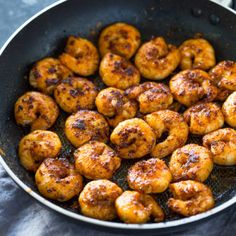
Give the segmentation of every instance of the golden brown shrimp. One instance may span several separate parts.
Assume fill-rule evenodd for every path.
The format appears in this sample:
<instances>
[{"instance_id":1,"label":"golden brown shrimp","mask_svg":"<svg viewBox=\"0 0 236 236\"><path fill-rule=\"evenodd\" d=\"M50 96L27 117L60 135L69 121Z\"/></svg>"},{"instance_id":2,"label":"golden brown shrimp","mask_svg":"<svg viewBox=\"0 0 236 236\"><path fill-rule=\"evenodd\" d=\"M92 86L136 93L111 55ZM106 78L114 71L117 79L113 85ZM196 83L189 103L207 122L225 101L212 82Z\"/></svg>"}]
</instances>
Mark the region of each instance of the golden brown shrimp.
<instances>
[{"instance_id":1,"label":"golden brown shrimp","mask_svg":"<svg viewBox=\"0 0 236 236\"><path fill-rule=\"evenodd\" d=\"M157 37L148 42L143 44L138 51L135 57L135 64L139 70L142 76L148 79L159 80L163 79L170 75L177 67L180 61L180 54L178 49L173 45L165 43L167 42L161 37Z\"/></svg>"},{"instance_id":2,"label":"golden brown shrimp","mask_svg":"<svg viewBox=\"0 0 236 236\"><path fill-rule=\"evenodd\" d=\"M90 111L82 110L68 117L65 123L65 132L66 136L71 143L76 147L78 147L85 143L89 141L93 141L107 142L109 137L109 127L106 121L102 115L94 111Z\"/></svg>"},{"instance_id":3,"label":"golden brown shrimp","mask_svg":"<svg viewBox=\"0 0 236 236\"><path fill-rule=\"evenodd\" d=\"M116 170L120 167L121 161L121 160L117 155L115 151L105 144L101 142L93 141L88 142L90 143L85 144L79 148L74 152L75 166L76 170L82 175L89 179L108 179L112 178L113 175Z\"/></svg>"},{"instance_id":4,"label":"golden brown shrimp","mask_svg":"<svg viewBox=\"0 0 236 236\"><path fill-rule=\"evenodd\" d=\"M80 195L78 200L79 202L82 214L86 216L102 220L113 220L116 216L117 215L115 207L115 200L122 194L122 190L119 186L112 182L108 180L95 180L90 182L84 187L84 188Z\"/></svg>"},{"instance_id":5,"label":"golden brown shrimp","mask_svg":"<svg viewBox=\"0 0 236 236\"><path fill-rule=\"evenodd\" d=\"M191 39L184 41L180 47L179 48L181 56L180 67L182 70L191 69L196 69L207 70L214 66L216 62L214 50L212 46L208 41L204 39L199 38L197 39Z\"/></svg>"},{"instance_id":6,"label":"golden brown shrimp","mask_svg":"<svg viewBox=\"0 0 236 236\"><path fill-rule=\"evenodd\" d=\"M169 188L174 196L168 200L168 207L175 212L184 216L190 216L198 214L206 211L214 207L214 199L211 191L209 187L208 187L202 183L196 181L190 180L185 180L187 181L183 181L176 183L170 184Z\"/></svg>"},{"instance_id":7,"label":"golden brown shrimp","mask_svg":"<svg viewBox=\"0 0 236 236\"><path fill-rule=\"evenodd\" d=\"M33 92L27 92L19 98L15 104L14 112L15 114L15 118L18 125L27 126L31 126L31 130L45 130L51 127L55 122L59 114L59 109L57 105L54 100L50 97L46 95L39 92L35 92L31 91Z\"/></svg>"},{"instance_id":8,"label":"golden brown shrimp","mask_svg":"<svg viewBox=\"0 0 236 236\"><path fill-rule=\"evenodd\" d=\"M64 80L55 88L54 92L54 96L56 101L63 110L69 113L72 113L77 111L81 109L93 109L95 105L95 99L98 93L98 90L94 84L85 78L71 77Z\"/></svg>"},{"instance_id":9,"label":"golden brown shrimp","mask_svg":"<svg viewBox=\"0 0 236 236\"><path fill-rule=\"evenodd\" d=\"M186 142L188 137L188 126L181 115L179 113L172 111L168 110L164 110L162 111L155 112L151 114L150 114L145 117L146 122L152 127L155 133L157 138L157 142L156 146L152 149L151 155L152 157L161 158L167 156L172 153L172 152L178 148L183 146ZM162 137L162 135L167 132L168 132L168 134L167 138L163 141L158 142L158 139Z\"/></svg>"},{"instance_id":10,"label":"golden brown shrimp","mask_svg":"<svg viewBox=\"0 0 236 236\"><path fill-rule=\"evenodd\" d=\"M124 90L125 89L131 86L138 85L140 81L140 74L139 72L134 65L132 65L129 61L122 57L118 55L110 53L107 53L103 58L100 64L99 72L102 79L104 83L108 86L113 87Z\"/></svg>"},{"instance_id":11,"label":"golden brown shrimp","mask_svg":"<svg viewBox=\"0 0 236 236\"><path fill-rule=\"evenodd\" d=\"M190 131L192 134L203 135L215 130L216 130L222 127L224 123L224 118L222 113L219 107L214 103L204 103L196 105L195 105L191 107L184 112L184 118L187 123L188 123Z\"/></svg>"},{"instance_id":12,"label":"golden brown shrimp","mask_svg":"<svg viewBox=\"0 0 236 236\"><path fill-rule=\"evenodd\" d=\"M228 128L222 128L224 129L220 129L208 134L203 137L203 145L209 149L213 155L214 164L215 163L221 165L236 165L236 132L234 129Z\"/></svg>"},{"instance_id":13,"label":"golden brown shrimp","mask_svg":"<svg viewBox=\"0 0 236 236\"><path fill-rule=\"evenodd\" d=\"M150 153L155 143L155 135L152 129L146 122L141 119L137 118L133 118L119 123L118 125L113 131L110 137L111 142L115 145L115 148L118 153L120 157L129 159L132 158L140 158Z\"/></svg>"},{"instance_id":14,"label":"golden brown shrimp","mask_svg":"<svg viewBox=\"0 0 236 236\"><path fill-rule=\"evenodd\" d=\"M172 177L171 173L169 169L166 165L164 161L156 158L152 158L150 159L137 162L132 166L129 168L127 177L127 181L130 188L147 194L150 193L159 193L163 192L167 189L172 178Z\"/></svg>"},{"instance_id":15,"label":"golden brown shrimp","mask_svg":"<svg viewBox=\"0 0 236 236\"><path fill-rule=\"evenodd\" d=\"M169 167L173 177L173 181L188 180L195 180L200 182L204 182L207 179L211 172L213 168L213 161L212 156L210 152L207 148L200 146L196 144L188 144L176 150L172 155L169 163Z\"/></svg>"},{"instance_id":16,"label":"golden brown shrimp","mask_svg":"<svg viewBox=\"0 0 236 236\"><path fill-rule=\"evenodd\" d=\"M63 160L52 158L48 158L41 164L36 173L35 178L36 184L40 193L45 197L51 199L63 202L69 200L75 196L79 194L82 189L83 185L83 180L80 174L75 171L74 166L69 163L68 160L64 159Z\"/></svg>"},{"instance_id":17,"label":"golden brown shrimp","mask_svg":"<svg viewBox=\"0 0 236 236\"><path fill-rule=\"evenodd\" d=\"M230 95L224 103L222 107L222 111L224 115L225 120L231 127L236 128L236 91Z\"/></svg>"},{"instance_id":18,"label":"golden brown shrimp","mask_svg":"<svg viewBox=\"0 0 236 236\"><path fill-rule=\"evenodd\" d=\"M124 57L128 59L132 57L136 51L139 46L141 41L141 37L140 33L135 27L125 23L116 23L109 26L104 29L103 30L100 35L98 45L99 43L99 49L101 56L103 56L107 53L109 52L117 54Z\"/></svg>"},{"instance_id":19,"label":"golden brown shrimp","mask_svg":"<svg viewBox=\"0 0 236 236\"><path fill-rule=\"evenodd\" d=\"M188 107L192 106L198 102L210 102L214 100L217 96L218 92L218 89L213 84L210 80L208 73L202 70L194 69L196 70L185 70L180 72L173 77L170 81L170 88L171 92L176 100L182 104Z\"/></svg>"},{"instance_id":20,"label":"golden brown shrimp","mask_svg":"<svg viewBox=\"0 0 236 236\"><path fill-rule=\"evenodd\" d=\"M36 63L31 70L29 76L29 82L31 86L46 94L52 94L55 88L60 82L62 79L66 79L67 77L72 76L72 73L68 68L61 64L61 63L58 59L50 58L44 58Z\"/></svg>"},{"instance_id":21,"label":"golden brown shrimp","mask_svg":"<svg viewBox=\"0 0 236 236\"><path fill-rule=\"evenodd\" d=\"M163 221L165 216L163 211L156 201L155 202L154 198L149 195L137 192L138 191L125 191L116 199L115 204L118 216L123 222L128 223L140 224L149 221L151 217L154 218L154 222L159 222Z\"/></svg>"},{"instance_id":22,"label":"golden brown shrimp","mask_svg":"<svg viewBox=\"0 0 236 236\"><path fill-rule=\"evenodd\" d=\"M167 109L172 103L173 101L173 97L169 89L165 84L152 82L145 82L145 83L129 88L125 91L125 93L130 99L134 99L138 101L140 110L140 112L145 114L155 112L153 111L163 110Z\"/></svg>"},{"instance_id":23,"label":"golden brown shrimp","mask_svg":"<svg viewBox=\"0 0 236 236\"><path fill-rule=\"evenodd\" d=\"M80 75L83 76L89 76L93 74L97 71L99 63L99 55L97 50L95 46L88 40L83 38L71 36L68 39L67 44L65 49L65 53L59 56L60 61L71 70L75 73Z\"/></svg>"},{"instance_id":24,"label":"golden brown shrimp","mask_svg":"<svg viewBox=\"0 0 236 236\"><path fill-rule=\"evenodd\" d=\"M101 90L96 98L95 104L99 112L105 116L106 116L108 122L111 127L115 127L122 121L135 117L137 110L137 103L134 101L125 96L124 91L120 90L121 89L111 88L112 87Z\"/></svg>"}]
</instances>

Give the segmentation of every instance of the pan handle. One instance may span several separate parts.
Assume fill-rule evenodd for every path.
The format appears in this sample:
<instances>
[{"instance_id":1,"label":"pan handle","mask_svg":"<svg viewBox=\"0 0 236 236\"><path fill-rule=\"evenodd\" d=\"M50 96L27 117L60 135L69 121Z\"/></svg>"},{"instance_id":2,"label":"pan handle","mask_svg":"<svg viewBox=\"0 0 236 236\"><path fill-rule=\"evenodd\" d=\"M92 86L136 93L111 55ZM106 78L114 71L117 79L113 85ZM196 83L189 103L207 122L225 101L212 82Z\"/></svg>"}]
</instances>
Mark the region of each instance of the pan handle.
<instances>
[{"instance_id":1,"label":"pan handle","mask_svg":"<svg viewBox=\"0 0 236 236\"><path fill-rule=\"evenodd\" d=\"M233 0L210 0L217 3L225 7L232 7L233 5Z\"/></svg>"}]
</instances>

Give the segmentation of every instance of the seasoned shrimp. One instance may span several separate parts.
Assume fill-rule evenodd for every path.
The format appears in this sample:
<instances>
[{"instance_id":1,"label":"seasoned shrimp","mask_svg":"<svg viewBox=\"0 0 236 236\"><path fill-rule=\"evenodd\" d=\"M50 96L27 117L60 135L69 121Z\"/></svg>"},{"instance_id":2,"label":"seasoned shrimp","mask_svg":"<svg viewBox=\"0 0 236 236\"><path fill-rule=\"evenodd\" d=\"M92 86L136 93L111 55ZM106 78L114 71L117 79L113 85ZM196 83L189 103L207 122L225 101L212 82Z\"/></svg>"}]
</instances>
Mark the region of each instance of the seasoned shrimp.
<instances>
[{"instance_id":1,"label":"seasoned shrimp","mask_svg":"<svg viewBox=\"0 0 236 236\"><path fill-rule=\"evenodd\" d=\"M119 123L118 125L113 131L110 137L111 142L115 145L115 148L118 153L120 157L129 159L132 158L140 158L150 153L154 146L155 142L155 134L152 129L146 122L141 119L137 118L133 118Z\"/></svg>"},{"instance_id":2,"label":"seasoned shrimp","mask_svg":"<svg viewBox=\"0 0 236 236\"><path fill-rule=\"evenodd\" d=\"M95 46L88 40L83 38L71 36L68 39L67 44L65 49L65 53L61 53L63 54L59 56L60 61L71 70L75 73L80 75L83 76L89 76L93 74L97 71L99 63L99 55L97 50Z\"/></svg>"},{"instance_id":3,"label":"seasoned shrimp","mask_svg":"<svg viewBox=\"0 0 236 236\"><path fill-rule=\"evenodd\" d=\"M176 150L172 155L169 163L169 167L173 177L174 182L175 181L186 180L190 179L191 180L195 180L200 182L204 182L207 179L211 172L213 168L213 161L212 156L210 152L207 148L200 146L196 144L188 144Z\"/></svg>"},{"instance_id":4,"label":"seasoned shrimp","mask_svg":"<svg viewBox=\"0 0 236 236\"><path fill-rule=\"evenodd\" d=\"M39 92L35 92L31 91L33 92L27 92L19 98L15 104L14 110L15 116L16 121L18 125L27 126L31 126L31 130L45 130L51 127L55 122L59 114L59 109L57 105L52 98L46 95Z\"/></svg>"},{"instance_id":5,"label":"seasoned shrimp","mask_svg":"<svg viewBox=\"0 0 236 236\"><path fill-rule=\"evenodd\" d=\"M236 165L236 132L234 129L228 128L222 128L224 129L220 129L208 134L203 137L203 145L209 149L213 155L214 164L215 163L221 165L228 165L228 166L232 165Z\"/></svg>"},{"instance_id":6,"label":"seasoned shrimp","mask_svg":"<svg viewBox=\"0 0 236 236\"><path fill-rule=\"evenodd\" d=\"M144 193L159 193L163 192L167 189L172 177L171 173L169 169L166 165L164 161L156 158L152 158L148 160L139 161L129 168L127 177L127 181L130 188Z\"/></svg>"},{"instance_id":7,"label":"seasoned shrimp","mask_svg":"<svg viewBox=\"0 0 236 236\"><path fill-rule=\"evenodd\" d=\"M186 142L188 137L188 126L181 115L179 113L172 111L168 110L164 110L162 111L155 112L151 114L150 114L145 117L146 122L152 127L156 135L157 139L157 143L155 147L153 149L151 153L151 157L162 158L166 156L167 156L172 153L172 152L178 148L183 146ZM163 141L158 141L162 136L164 133L168 132L168 134L167 138Z\"/></svg>"},{"instance_id":8,"label":"seasoned shrimp","mask_svg":"<svg viewBox=\"0 0 236 236\"><path fill-rule=\"evenodd\" d=\"M191 69L196 69L207 70L214 66L216 62L214 50L212 46L208 41L204 39L199 38L197 39L191 39L184 41L180 47L179 48L181 56L180 67L182 70Z\"/></svg>"},{"instance_id":9,"label":"seasoned shrimp","mask_svg":"<svg viewBox=\"0 0 236 236\"><path fill-rule=\"evenodd\" d=\"M225 120L231 127L236 128L236 91L230 95L224 103L222 107L222 111L224 115Z\"/></svg>"},{"instance_id":10,"label":"seasoned shrimp","mask_svg":"<svg viewBox=\"0 0 236 236\"><path fill-rule=\"evenodd\" d=\"M115 127L122 121L135 117L137 110L137 103L134 101L125 96L124 91L120 90L121 89L111 88L112 87L104 89L103 90L99 92L98 97L97 95L95 103L99 112L105 116L106 116L108 122L110 126Z\"/></svg>"},{"instance_id":11,"label":"seasoned shrimp","mask_svg":"<svg viewBox=\"0 0 236 236\"><path fill-rule=\"evenodd\" d=\"M96 141L107 142L109 137L109 127L106 121L102 115L94 111L90 111L82 110L68 117L65 123L65 132L66 136L73 146L78 147L85 143L89 141Z\"/></svg>"},{"instance_id":12,"label":"seasoned shrimp","mask_svg":"<svg viewBox=\"0 0 236 236\"><path fill-rule=\"evenodd\" d=\"M63 160L52 158L48 158L41 164L36 173L35 178L36 184L40 193L47 198L63 202L69 200L75 196L79 194L82 189L83 185L83 180L80 174L75 171L74 166L69 163L68 160L64 159Z\"/></svg>"},{"instance_id":13,"label":"seasoned shrimp","mask_svg":"<svg viewBox=\"0 0 236 236\"><path fill-rule=\"evenodd\" d=\"M203 135L215 130L216 130L222 127L224 123L224 118L222 113L220 109L216 104L212 103L203 103L201 104L195 105L191 107L184 112L184 118L187 123L188 123L190 131L192 134Z\"/></svg>"},{"instance_id":14,"label":"seasoned shrimp","mask_svg":"<svg viewBox=\"0 0 236 236\"><path fill-rule=\"evenodd\" d=\"M61 63L58 59L50 58L44 58L36 63L31 70L29 76L29 81L31 86L46 94L52 94L57 84L58 85L59 84L61 80L66 78L73 75L72 74L72 73L68 68L61 64Z\"/></svg>"},{"instance_id":15,"label":"seasoned shrimp","mask_svg":"<svg viewBox=\"0 0 236 236\"><path fill-rule=\"evenodd\" d=\"M86 216L102 220L113 220L116 216L117 215L115 207L115 200L122 194L122 190L119 186L112 182L108 180L95 180L90 182L84 187L84 188L80 195L78 200L79 202L82 214Z\"/></svg>"},{"instance_id":16,"label":"seasoned shrimp","mask_svg":"<svg viewBox=\"0 0 236 236\"><path fill-rule=\"evenodd\" d=\"M151 113L155 111L167 109L172 103L173 101L173 97L169 89L165 84L152 82L145 82L145 83L129 88L125 91L125 93L130 99L134 99L138 101L139 105L140 112L144 114Z\"/></svg>"},{"instance_id":17,"label":"seasoned shrimp","mask_svg":"<svg viewBox=\"0 0 236 236\"><path fill-rule=\"evenodd\" d=\"M100 65L99 72L102 79L104 83L108 86L114 87L123 90L131 86L138 85L140 81L140 74L138 70L129 61L122 57L118 55L110 53L107 53L103 58Z\"/></svg>"},{"instance_id":18,"label":"seasoned shrimp","mask_svg":"<svg viewBox=\"0 0 236 236\"><path fill-rule=\"evenodd\" d=\"M125 23L116 23L109 26L104 29L103 30L100 35L98 45L99 43L99 50L101 55L104 56L106 53L111 52L122 56L128 59L132 57L136 51L139 46L141 41L141 37L140 33L135 27Z\"/></svg>"},{"instance_id":19,"label":"seasoned shrimp","mask_svg":"<svg viewBox=\"0 0 236 236\"><path fill-rule=\"evenodd\" d=\"M54 96L56 101L63 110L69 113L72 113L77 111L81 109L93 109L95 104L95 99L98 93L98 90L94 84L88 80L83 78L73 77L71 77L64 80L55 88L54 92Z\"/></svg>"},{"instance_id":20,"label":"seasoned shrimp","mask_svg":"<svg viewBox=\"0 0 236 236\"><path fill-rule=\"evenodd\" d=\"M90 143L85 144L79 148L74 152L75 166L76 170L82 175L89 179L110 179L113 175L115 171L119 168L121 163L121 159L119 158L114 150L105 144L101 142L93 141L88 142Z\"/></svg>"},{"instance_id":21,"label":"seasoned shrimp","mask_svg":"<svg viewBox=\"0 0 236 236\"><path fill-rule=\"evenodd\" d=\"M207 72L200 70L197 69L193 70L185 70L180 72L173 77L170 81L170 88L171 92L176 100L182 104L188 107L192 106L198 102L209 102L213 101L216 97L218 93L218 89L213 84L210 80L210 78Z\"/></svg>"},{"instance_id":22,"label":"seasoned shrimp","mask_svg":"<svg viewBox=\"0 0 236 236\"><path fill-rule=\"evenodd\" d=\"M136 191L125 191L116 199L115 204L117 212L118 215L121 220L126 223L132 223L139 224L144 223L150 220L151 216L153 218L155 222L159 222L163 221L165 216L163 211L156 201L155 202L154 198L146 194L140 193Z\"/></svg>"},{"instance_id":23,"label":"seasoned shrimp","mask_svg":"<svg viewBox=\"0 0 236 236\"><path fill-rule=\"evenodd\" d=\"M190 180L185 180L187 181L183 181L176 183L170 184L169 188L174 196L168 200L168 207L175 212L184 216L190 216L198 214L206 211L214 207L214 199L211 191L210 188L203 184L196 181Z\"/></svg>"},{"instance_id":24,"label":"seasoned shrimp","mask_svg":"<svg viewBox=\"0 0 236 236\"><path fill-rule=\"evenodd\" d=\"M170 75L177 67L180 61L180 54L178 49L173 45L165 43L167 42L161 37L157 37L148 42L143 44L138 51L135 57L135 64L139 70L142 76L148 79L159 80L163 79Z\"/></svg>"}]
</instances>

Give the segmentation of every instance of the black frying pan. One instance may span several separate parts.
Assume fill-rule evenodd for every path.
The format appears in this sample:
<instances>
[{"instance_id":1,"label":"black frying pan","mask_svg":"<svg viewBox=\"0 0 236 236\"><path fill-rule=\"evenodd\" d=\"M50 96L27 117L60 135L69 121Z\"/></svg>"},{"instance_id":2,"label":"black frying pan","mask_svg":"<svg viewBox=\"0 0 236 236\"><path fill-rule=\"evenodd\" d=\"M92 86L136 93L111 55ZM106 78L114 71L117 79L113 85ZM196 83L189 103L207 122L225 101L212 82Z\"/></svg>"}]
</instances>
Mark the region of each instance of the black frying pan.
<instances>
[{"instance_id":1,"label":"black frying pan","mask_svg":"<svg viewBox=\"0 0 236 236\"><path fill-rule=\"evenodd\" d=\"M65 40L69 35L74 34L88 38L95 42L102 27L118 21L122 21L135 25L141 32L143 41L148 40L153 36L163 35L171 43L179 45L183 40L193 37L195 33L202 33L214 46L218 61L226 59L236 60L236 14L232 11L214 3L203 0L194 1L188 0L114 0L70 0L68 1L60 1L34 17L22 27L10 38L1 51L0 64L0 77L1 81L0 92L1 107L0 112L0 141L1 163L14 180L25 190L43 204L57 211L76 219L95 225L109 227L114 229L135 230L139 231L155 229L159 232L187 226L194 222L199 222L222 211L236 202L236 188L235 184L236 168L228 167L216 167L213 174L217 176L216 180L207 182L212 188L216 199L216 207L208 212L187 218L181 218L175 215L170 216L165 223L152 223L140 225L129 225L118 222L106 222L88 218L81 215L70 208L70 203L60 204L47 200L39 195L34 183L33 175L27 172L19 163L17 155L17 144L26 131L15 124L13 113L13 106L18 97L30 88L26 76L33 62L50 55L56 56L61 53L65 44ZM63 123L63 113L53 130L57 130ZM164 205L168 195L164 195L159 197ZM62 155L71 155L64 150Z\"/></svg>"}]
</instances>

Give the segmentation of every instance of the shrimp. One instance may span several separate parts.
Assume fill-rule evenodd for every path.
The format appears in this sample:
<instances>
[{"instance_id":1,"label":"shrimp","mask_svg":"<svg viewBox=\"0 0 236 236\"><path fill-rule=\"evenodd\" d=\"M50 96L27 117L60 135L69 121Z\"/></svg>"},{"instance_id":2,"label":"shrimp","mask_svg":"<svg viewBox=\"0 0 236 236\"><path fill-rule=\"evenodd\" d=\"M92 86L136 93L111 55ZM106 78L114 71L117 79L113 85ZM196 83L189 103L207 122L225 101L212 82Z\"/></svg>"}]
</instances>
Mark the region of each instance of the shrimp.
<instances>
[{"instance_id":1,"label":"shrimp","mask_svg":"<svg viewBox=\"0 0 236 236\"><path fill-rule=\"evenodd\" d=\"M104 28L99 37L99 43L98 41L100 54L103 56L107 53L109 52L117 54L124 57L128 59L132 57L138 48L140 44L141 40L141 36L140 33L137 28L128 24L124 23L116 23Z\"/></svg>"},{"instance_id":2,"label":"shrimp","mask_svg":"<svg viewBox=\"0 0 236 236\"><path fill-rule=\"evenodd\" d=\"M77 111L81 109L93 109L95 105L95 99L98 93L98 89L97 88L93 83L86 79L82 78L75 77L71 77L64 80L55 88L54 95L56 101L63 110L69 113L72 113Z\"/></svg>"},{"instance_id":3,"label":"shrimp","mask_svg":"<svg viewBox=\"0 0 236 236\"><path fill-rule=\"evenodd\" d=\"M134 99L138 101L139 105L140 112L144 114L151 113L160 110L164 110L168 108L173 102L173 97L169 89L165 84L152 82L145 82L145 83L129 88L125 91L125 93L130 99Z\"/></svg>"},{"instance_id":4,"label":"shrimp","mask_svg":"<svg viewBox=\"0 0 236 236\"><path fill-rule=\"evenodd\" d=\"M184 216L190 216L198 214L206 211L214 207L214 199L212 194L211 189L202 183L195 181L191 180L188 180L179 182L171 184L170 184L169 188L173 195L173 198L170 198L167 203L169 208L175 212Z\"/></svg>"},{"instance_id":5,"label":"shrimp","mask_svg":"<svg viewBox=\"0 0 236 236\"><path fill-rule=\"evenodd\" d=\"M31 86L46 94L52 94L55 88L60 82L62 79L66 79L67 77L72 76L72 73L68 68L61 64L61 63L58 59L50 58L44 58L36 63L31 70L29 76L29 82Z\"/></svg>"},{"instance_id":6,"label":"shrimp","mask_svg":"<svg viewBox=\"0 0 236 236\"><path fill-rule=\"evenodd\" d=\"M199 38L197 39L190 39L183 42L179 48L179 49L181 56L180 66L181 70L192 69L196 69L207 70L214 66L216 62L214 49L210 43L207 40Z\"/></svg>"},{"instance_id":7,"label":"shrimp","mask_svg":"<svg viewBox=\"0 0 236 236\"><path fill-rule=\"evenodd\" d=\"M185 70L180 72L173 77L170 81L170 88L171 92L176 100L182 104L188 107L192 106L198 102L210 102L214 100L217 96L218 92L217 86L216 88L211 81L209 76L207 72L197 69L193 70Z\"/></svg>"},{"instance_id":8,"label":"shrimp","mask_svg":"<svg viewBox=\"0 0 236 236\"><path fill-rule=\"evenodd\" d=\"M100 91L97 97L95 103L97 108L99 112L105 116L106 116L108 122L111 127L115 127L122 121L135 117L138 108L136 102L132 100L125 96L124 91L120 90L121 89L111 88L112 87L104 89Z\"/></svg>"},{"instance_id":9,"label":"shrimp","mask_svg":"<svg viewBox=\"0 0 236 236\"><path fill-rule=\"evenodd\" d=\"M224 103L222 107L222 110L225 120L231 127L236 128L236 91L230 95Z\"/></svg>"},{"instance_id":10,"label":"shrimp","mask_svg":"<svg viewBox=\"0 0 236 236\"><path fill-rule=\"evenodd\" d=\"M156 112L150 114L145 117L146 122L152 127L155 132L155 134L157 138L157 143L155 147L153 149L150 156L158 158L162 158L169 155L170 154L175 150L180 147L181 147L186 143L188 136L189 131L188 130L188 126L181 115L179 113L172 111L168 110L165 110ZM167 138L163 141L158 141L162 136L164 133L168 132L168 134Z\"/></svg>"},{"instance_id":11,"label":"shrimp","mask_svg":"<svg viewBox=\"0 0 236 236\"><path fill-rule=\"evenodd\" d=\"M89 182L84 188L80 195L78 200L79 202L82 214L86 216L102 220L113 220L117 215L115 207L115 200L122 194L122 190L119 186L112 182L108 180L96 180Z\"/></svg>"},{"instance_id":12,"label":"shrimp","mask_svg":"<svg viewBox=\"0 0 236 236\"><path fill-rule=\"evenodd\" d=\"M170 75L177 67L180 61L180 54L178 49L173 45L165 43L167 42L161 37L156 37L150 41L143 44L138 51L135 57L135 64L139 70L142 76L148 79L158 80L162 80L163 79Z\"/></svg>"},{"instance_id":13,"label":"shrimp","mask_svg":"<svg viewBox=\"0 0 236 236\"><path fill-rule=\"evenodd\" d=\"M75 171L74 166L69 163L68 160L64 159L47 158L40 166L37 171L35 175L35 180L39 191L44 197L62 202L67 201L74 197L78 195L82 189L83 185L83 180L80 174Z\"/></svg>"},{"instance_id":14,"label":"shrimp","mask_svg":"<svg viewBox=\"0 0 236 236\"><path fill-rule=\"evenodd\" d=\"M165 216L163 211L156 201L155 202L154 198L149 195L137 192L138 191L125 191L116 199L115 204L118 216L123 222L128 223L139 224L144 223L150 220L151 217L153 217L155 222L159 222L163 221Z\"/></svg>"},{"instance_id":15,"label":"shrimp","mask_svg":"<svg viewBox=\"0 0 236 236\"><path fill-rule=\"evenodd\" d=\"M200 146L196 144L189 144L180 148L173 152L169 163L169 167L173 177L174 182L175 181L186 180L190 179L191 180L195 180L200 182L204 182L207 179L211 172L213 168L213 161L212 156L210 152L207 148Z\"/></svg>"},{"instance_id":16,"label":"shrimp","mask_svg":"<svg viewBox=\"0 0 236 236\"><path fill-rule=\"evenodd\" d=\"M90 141L89 143L85 144L79 148L74 152L75 166L76 170L82 175L83 175L88 179L108 179L112 178L113 175L116 170L120 167L121 161L121 160L117 155L115 151L105 144L101 142L95 141Z\"/></svg>"},{"instance_id":17,"label":"shrimp","mask_svg":"<svg viewBox=\"0 0 236 236\"><path fill-rule=\"evenodd\" d=\"M147 194L150 193L159 193L163 192L167 189L172 178L172 177L171 173L169 169L166 165L164 161L156 158L152 158L150 159L137 162L132 166L129 168L127 177L127 181L130 188Z\"/></svg>"},{"instance_id":18,"label":"shrimp","mask_svg":"<svg viewBox=\"0 0 236 236\"><path fill-rule=\"evenodd\" d=\"M73 146L78 147L89 141L94 141L107 142L109 138L109 127L105 119L102 115L97 112L93 111L82 110L68 117L65 123L65 132L66 136Z\"/></svg>"},{"instance_id":19,"label":"shrimp","mask_svg":"<svg viewBox=\"0 0 236 236\"><path fill-rule=\"evenodd\" d=\"M204 103L196 105L195 105L191 107L184 112L184 118L187 123L188 123L190 131L192 134L203 135L215 130L216 130L222 127L224 123L224 117L222 113L220 108L214 103Z\"/></svg>"},{"instance_id":20,"label":"shrimp","mask_svg":"<svg viewBox=\"0 0 236 236\"><path fill-rule=\"evenodd\" d=\"M203 137L203 145L210 150L213 156L214 163L221 165L228 165L226 166L236 165L236 132L234 129L230 128L222 128L224 129L220 129L208 134Z\"/></svg>"},{"instance_id":21,"label":"shrimp","mask_svg":"<svg viewBox=\"0 0 236 236\"><path fill-rule=\"evenodd\" d=\"M152 129L146 122L141 119L137 118L133 118L119 123L118 125L113 131L110 137L111 142L115 145L115 148L118 153L120 157L129 159L132 158L140 158L150 153L154 146L155 142L155 134Z\"/></svg>"},{"instance_id":22,"label":"shrimp","mask_svg":"<svg viewBox=\"0 0 236 236\"><path fill-rule=\"evenodd\" d=\"M93 43L86 39L78 37L70 36L68 39L67 44L65 50L65 52L60 55L59 58L60 61L73 72L82 76L89 76L93 74L97 71L99 63L99 55L97 50Z\"/></svg>"},{"instance_id":23,"label":"shrimp","mask_svg":"<svg viewBox=\"0 0 236 236\"><path fill-rule=\"evenodd\" d=\"M39 92L30 91L32 92L27 92L19 98L15 104L14 110L16 123L19 125L26 126L31 126L31 131L36 130L45 130L50 128L55 122L59 114L59 109L57 105L52 98L46 95Z\"/></svg>"},{"instance_id":24,"label":"shrimp","mask_svg":"<svg viewBox=\"0 0 236 236\"><path fill-rule=\"evenodd\" d=\"M140 74L139 72L134 65L132 65L129 61L122 57L118 55L110 53L107 53L103 58L100 64L99 72L102 79L104 83L108 86L113 87L124 90L125 89L131 86L138 85L140 81Z\"/></svg>"}]
</instances>

